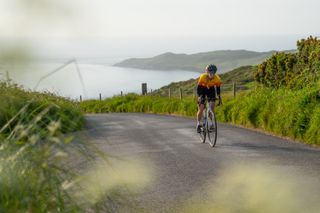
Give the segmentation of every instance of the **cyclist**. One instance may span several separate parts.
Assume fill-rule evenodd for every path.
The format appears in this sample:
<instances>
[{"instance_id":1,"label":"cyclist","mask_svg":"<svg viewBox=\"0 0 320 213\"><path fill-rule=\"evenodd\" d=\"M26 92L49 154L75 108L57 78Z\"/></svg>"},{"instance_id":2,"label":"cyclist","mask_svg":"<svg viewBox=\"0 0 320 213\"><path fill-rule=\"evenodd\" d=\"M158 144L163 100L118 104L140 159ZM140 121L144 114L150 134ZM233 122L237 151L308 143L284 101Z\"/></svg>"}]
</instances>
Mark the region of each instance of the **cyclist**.
<instances>
[{"instance_id":1,"label":"cyclist","mask_svg":"<svg viewBox=\"0 0 320 213\"><path fill-rule=\"evenodd\" d=\"M216 74L217 70L216 66L212 64L211 64L206 67L206 73L202 74L199 79L197 87L198 104L197 121L197 131L199 134L201 130L201 126L200 122L202 118L205 105L204 107L206 96L213 113L215 109L216 92L217 93L219 100L218 106L219 105L220 105L222 101L220 93L221 80L219 76ZM213 128L212 124L209 128Z\"/></svg>"}]
</instances>

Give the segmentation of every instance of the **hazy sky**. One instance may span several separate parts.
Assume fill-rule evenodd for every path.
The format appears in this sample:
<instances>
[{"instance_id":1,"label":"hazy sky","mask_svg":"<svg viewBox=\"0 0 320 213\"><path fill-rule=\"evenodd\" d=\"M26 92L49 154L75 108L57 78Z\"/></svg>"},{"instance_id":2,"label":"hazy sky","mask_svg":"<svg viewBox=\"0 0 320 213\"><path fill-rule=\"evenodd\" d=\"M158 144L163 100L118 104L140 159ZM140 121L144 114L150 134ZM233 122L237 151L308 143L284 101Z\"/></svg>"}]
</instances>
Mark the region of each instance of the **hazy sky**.
<instances>
[{"instance_id":1,"label":"hazy sky","mask_svg":"<svg viewBox=\"0 0 320 213\"><path fill-rule=\"evenodd\" d=\"M97 36L108 37L131 36L167 36L232 35L272 35L295 34L320 34L320 0L314 0L70 0L66 1L60 0L0 0L0 36L69 36L86 37Z\"/></svg>"},{"instance_id":2,"label":"hazy sky","mask_svg":"<svg viewBox=\"0 0 320 213\"><path fill-rule=\"evenodd\" d=\"M219 49L249 49L256 50L289 49L295 48L295 40L311 35L320 36L320 0L315 0L0 0L0 38L16 37L41 38L45 41L49 38L105 39L106 46L112 46L120 52L129 52L125 49L131 48L132 54L136 53L141 55L141 46L149 54L155 54L165 51L192 52ZM75 39L63 42L69 45ZM58 46L53 41L47 45ZM90 43L91 51L96 52ZM80 51L87 52L85 47ZM111 53L111 47L107 50Z\"/></svg>"}]
</instances>

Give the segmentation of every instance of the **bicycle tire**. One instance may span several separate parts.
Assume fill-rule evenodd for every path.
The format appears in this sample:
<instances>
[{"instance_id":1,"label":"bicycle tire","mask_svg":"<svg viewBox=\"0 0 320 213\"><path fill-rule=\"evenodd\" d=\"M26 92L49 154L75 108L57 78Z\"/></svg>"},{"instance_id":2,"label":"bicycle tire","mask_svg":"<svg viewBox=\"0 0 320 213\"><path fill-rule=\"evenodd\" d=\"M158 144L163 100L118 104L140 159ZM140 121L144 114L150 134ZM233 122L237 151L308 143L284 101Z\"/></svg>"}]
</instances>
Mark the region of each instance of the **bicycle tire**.
<instances>
[{"instance_id":1,"label":"bicycle tire","mask_svg":"<svg viewBox=\"0 0 320 213\"><path fill-rule=\"evenodd\" d=\"M216 117L214 112L212 112L212 116L210 118L209 116L210 124L213 124L213 129L214 130L210 129L209 121L208 123L207 128L208 136L208 140L209 138L208 142L211 148L212 146L212 148L216 145L217 137L217 124Z\"/></svg>"},{"instance_id":2,"label":"bicycle tire","mask_svg":"<svg viewBox=\"0 0 320 213\"><path fill-rule=\"evenodd\" d=\"M202 119L202 123L201 121L202 125L201 130L199 134L200 138L200 141L203 143L205 143L207 134L207 128L206 130L207 124L207 118L205 113L207 112L205 111L204 111Z\"/></svg>"}]
</instances>

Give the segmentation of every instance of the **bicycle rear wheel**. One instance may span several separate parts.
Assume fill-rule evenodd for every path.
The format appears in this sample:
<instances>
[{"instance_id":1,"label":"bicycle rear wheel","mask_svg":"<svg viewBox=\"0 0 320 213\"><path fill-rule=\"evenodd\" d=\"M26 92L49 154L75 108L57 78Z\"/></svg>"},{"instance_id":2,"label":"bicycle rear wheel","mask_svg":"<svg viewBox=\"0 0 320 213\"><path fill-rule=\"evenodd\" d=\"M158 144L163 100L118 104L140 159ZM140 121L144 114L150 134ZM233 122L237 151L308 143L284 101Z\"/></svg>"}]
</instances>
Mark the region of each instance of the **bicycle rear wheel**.
<instances>
[{"instance_id":1,"label":"bicycle rear wheel","mask_svg":"<svg viewBox=\"0 0 320 213\"><path fill-rule=\"evenodd\" d=\"M213 116L209 116L209 121L207 126L208 138L209 139L208 142L211 147L214 147L216 145L217 137L217 124L216 117L214 112L212 113L211 111L212 115Z\"/></svg>"}]
</instances>

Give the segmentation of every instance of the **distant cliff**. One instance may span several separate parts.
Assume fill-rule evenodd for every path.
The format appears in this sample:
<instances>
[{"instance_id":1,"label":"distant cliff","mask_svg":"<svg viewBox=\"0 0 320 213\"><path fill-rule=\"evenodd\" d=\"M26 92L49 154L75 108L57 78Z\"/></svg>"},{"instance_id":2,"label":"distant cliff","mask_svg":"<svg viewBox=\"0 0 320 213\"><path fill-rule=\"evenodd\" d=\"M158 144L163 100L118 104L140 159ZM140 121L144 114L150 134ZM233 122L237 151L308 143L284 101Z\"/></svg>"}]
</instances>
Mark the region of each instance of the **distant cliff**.
<instances>
[{"instance_id":1,"label":"distant cliff","mask_svg":"<svg viewBox=\"0 0 320 213\"><path fill-rule=\"evenodd\" d=\"M220 73L226 72L234 69L241 66L252 65L256 65L262 62L271 56L276 51L264 52L258 52L243 50L224 50L220 51L216 51L201 53L186 55L188 54L175 54L170 52L156 56L152 58L134 58L128 59L114 65L115 66L154 70L187 70L192 71L203 72L207 64L213 63L217 65Z\"/></svg>"}]
</instances>

